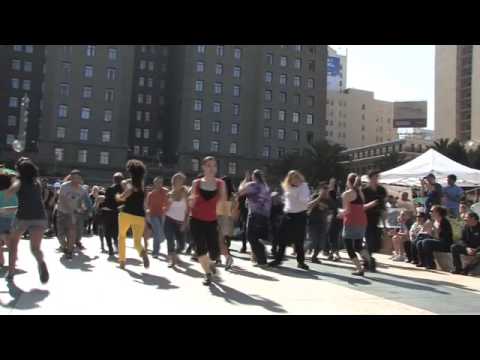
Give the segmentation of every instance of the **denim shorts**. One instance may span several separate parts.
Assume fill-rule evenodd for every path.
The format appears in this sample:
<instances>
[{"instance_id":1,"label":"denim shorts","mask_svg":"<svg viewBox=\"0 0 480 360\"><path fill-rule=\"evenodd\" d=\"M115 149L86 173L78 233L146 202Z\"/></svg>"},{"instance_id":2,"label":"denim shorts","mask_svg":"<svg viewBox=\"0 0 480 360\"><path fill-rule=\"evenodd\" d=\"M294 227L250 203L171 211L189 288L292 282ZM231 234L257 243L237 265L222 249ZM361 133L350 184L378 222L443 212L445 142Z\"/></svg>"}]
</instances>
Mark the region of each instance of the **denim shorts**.
<instances>
[{"instance_id":1,"label":"denim shorts","mask_svg":"<svg viewBox=\"0 0 480 360\"><path fill-rule=\"evenodd\" d=\"M10 233L11 229L12 229L13 219L13 218L4 217L0 217L0 234Z\"/></svg>"},{"instance_id":2,"label":"denim shorts","mask_svg":"<svg viewBox=\"0 0 480 360\"><path fill-rule=\"evenodd\" d=\"M23 233L27 231L32 231L38 229L46 230L44 229L48 228L48 221L45 219L25 220L16 218L13 222L13 231Z\"/></svg>"}]
</instances>

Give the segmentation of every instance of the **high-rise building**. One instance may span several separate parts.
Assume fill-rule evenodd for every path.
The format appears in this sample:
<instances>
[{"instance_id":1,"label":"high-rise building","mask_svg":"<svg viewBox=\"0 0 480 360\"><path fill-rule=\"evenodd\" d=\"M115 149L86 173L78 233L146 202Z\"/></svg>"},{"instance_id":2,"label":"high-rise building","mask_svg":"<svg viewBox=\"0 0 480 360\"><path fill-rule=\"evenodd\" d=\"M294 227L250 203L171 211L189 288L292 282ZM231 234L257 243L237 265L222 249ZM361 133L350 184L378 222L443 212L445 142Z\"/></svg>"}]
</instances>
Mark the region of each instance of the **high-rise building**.
<instances>
[{"instance_id":1,"label":"high-rise building","mask_svg":"<svg viewBox=\"0 0 480 360\"><path fill-rule=\"evenodd\" d=\"M480 45L437 45L435 59L435 138L459 139L461 141L480 140Z\"/></svg>"}]
</instances>

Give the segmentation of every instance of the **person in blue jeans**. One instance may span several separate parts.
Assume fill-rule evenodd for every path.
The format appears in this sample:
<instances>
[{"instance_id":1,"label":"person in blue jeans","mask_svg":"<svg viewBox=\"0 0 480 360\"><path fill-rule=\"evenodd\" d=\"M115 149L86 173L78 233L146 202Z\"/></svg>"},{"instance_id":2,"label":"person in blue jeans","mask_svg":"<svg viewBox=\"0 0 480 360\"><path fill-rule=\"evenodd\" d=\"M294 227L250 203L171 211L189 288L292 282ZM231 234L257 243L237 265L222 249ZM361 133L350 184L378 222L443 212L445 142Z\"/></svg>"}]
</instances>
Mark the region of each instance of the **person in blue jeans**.
<instances>
[{"instance_id":1,"label":"person in blue jeans","mask_svg":"<svg viewBox=\"0 0 480 360\"><path fill-rule=\"evenodd\" d=\"M457 186L456 183L457 179L456 175L449 175L447 179L448 185L443 188L444 203L450 214L455 217L459 217L459 210L460 200L464 197L464 193L463 189Z\"/></svg>"},{"instance_id":2,"label":"person in blue jeans","mask_svg":"<svg viewBox=\"0 0 480 360\"><path fill-rule=\"evenodd\" d=\"M154 258L158 257L161 243L165 240L164 231L164 221L166 208L168 204L168 189L163 187L163 178L159 177L155 177L153 185L153 191L149 193L146 200L147 216L147 222L151 225L153 234L153 248L152 255Z\"/></svg>"}]
</instances>

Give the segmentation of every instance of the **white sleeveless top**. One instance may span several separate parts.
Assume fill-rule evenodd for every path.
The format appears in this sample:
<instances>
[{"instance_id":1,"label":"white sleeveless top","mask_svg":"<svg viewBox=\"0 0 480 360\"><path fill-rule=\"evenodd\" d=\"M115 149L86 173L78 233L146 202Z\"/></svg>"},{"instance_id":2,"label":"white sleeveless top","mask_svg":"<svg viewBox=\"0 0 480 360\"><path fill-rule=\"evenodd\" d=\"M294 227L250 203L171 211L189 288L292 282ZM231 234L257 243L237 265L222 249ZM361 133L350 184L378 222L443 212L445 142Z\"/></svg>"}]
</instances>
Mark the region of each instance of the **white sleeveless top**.
<instances>
[{"instance_id":1,"label":"white sleeveless top","mask_svg":"<svg viewBox=\"0 0 480 360\"><path fill-rule=\"evenodd\" d=\"M170 206L167 212L166 211L166 216L170 218L179 222L184 222L185 218L185 215L187 207L187 203L185 199L183 199L179 201L172 201Z\"/></svg>"}]
</instances>

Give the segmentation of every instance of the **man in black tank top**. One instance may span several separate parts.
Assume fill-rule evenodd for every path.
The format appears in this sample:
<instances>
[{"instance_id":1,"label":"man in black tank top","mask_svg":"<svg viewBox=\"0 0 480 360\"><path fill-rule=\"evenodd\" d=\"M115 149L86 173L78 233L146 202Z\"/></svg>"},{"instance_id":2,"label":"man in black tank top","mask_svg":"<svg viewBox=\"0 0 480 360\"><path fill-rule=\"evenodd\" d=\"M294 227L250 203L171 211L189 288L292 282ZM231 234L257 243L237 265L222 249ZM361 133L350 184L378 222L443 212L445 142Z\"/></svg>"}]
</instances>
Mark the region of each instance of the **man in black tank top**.
<instances>
[{"instance_id":1,"label":"man in black tank top","mask_svg":"<svg viewBox=\"0 0 480 360\"><path fill-rule=\"evenodd\" d=\"M122 173L116 173L113 177L113 185L109 187L106 191L105 196L105 200L102 205L102 219L104 227L106 241L110 257L113 256L115 252L118 252L118 204L116 200L117 194L121 194L123 192L121 184L124 178ZM113 243L116 248L114 252Z\"/></svg>"}]
</instances>

